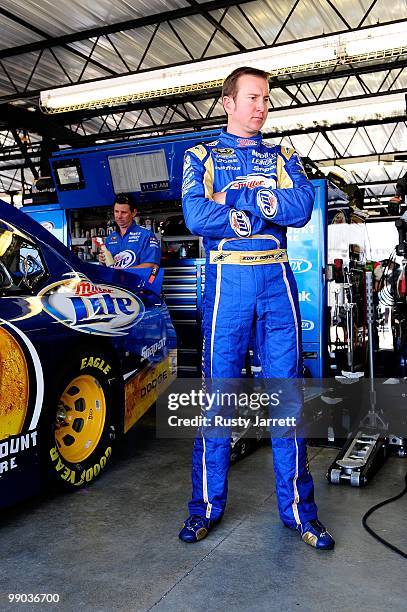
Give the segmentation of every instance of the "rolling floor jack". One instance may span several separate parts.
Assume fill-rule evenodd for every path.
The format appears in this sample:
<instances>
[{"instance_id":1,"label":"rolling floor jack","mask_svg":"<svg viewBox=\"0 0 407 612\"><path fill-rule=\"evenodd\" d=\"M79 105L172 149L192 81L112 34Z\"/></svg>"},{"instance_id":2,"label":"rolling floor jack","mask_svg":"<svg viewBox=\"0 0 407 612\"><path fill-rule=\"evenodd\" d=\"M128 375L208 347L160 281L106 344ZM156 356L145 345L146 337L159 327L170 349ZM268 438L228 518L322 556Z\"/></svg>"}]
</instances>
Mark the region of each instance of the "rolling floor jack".
<instances>
[{"instance_id":1,"label":"rolling floor jack","mask_svg":"<svg viewBox=\"0 0 407 612\"><path fill-rule=\"evenodd\" d=\"M329 468L327 474L327 480L333 484L346 483L356 487L365 486L384 463L388 455L388 434L386 424L376 409L376 394L374 382L373 339L374 306L373 301L373 277L372 272L366 272L366 290L369 356L369 412L360 422L356 435L350 437Z\"/></svg>"}]
</instances>

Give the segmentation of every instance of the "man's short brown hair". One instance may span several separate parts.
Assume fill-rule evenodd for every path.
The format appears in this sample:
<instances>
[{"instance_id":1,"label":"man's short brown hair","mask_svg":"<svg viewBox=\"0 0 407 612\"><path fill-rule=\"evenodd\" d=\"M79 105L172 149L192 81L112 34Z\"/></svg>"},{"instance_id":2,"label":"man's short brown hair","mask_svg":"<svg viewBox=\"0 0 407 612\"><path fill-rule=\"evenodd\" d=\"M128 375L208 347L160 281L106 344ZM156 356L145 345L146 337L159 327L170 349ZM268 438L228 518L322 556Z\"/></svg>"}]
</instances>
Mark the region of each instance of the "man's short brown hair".
<instances>
[{"instance_id":1,"label":"man's short brown hair","mask_svg":"<svg viewBox=\"0 0 407 612\"><path fill-rule=\"evenodd\" d=\"M222 89L222 98L225 96L232 97L233 99L237 96L238 87L237 85L239 77L246 75L256 76L265 79L267 82L270 74L258 68L248 67L239 67L233 71L228 75L224 81Z\"/></svg>"},{"instance_id":2,"label":"man's short brown hair","mask_svg":"<svg viewBox=\"0 0 407 612\"><path fill-rule=\"evenodd\" d=\"M136 205L135 203L129 195L125 193L119 193L118 195L117 193L114 203L115 206L116 204L123 205L128 205L131 211L134 212L136 209Z\"/></svg>"}]
</instances>

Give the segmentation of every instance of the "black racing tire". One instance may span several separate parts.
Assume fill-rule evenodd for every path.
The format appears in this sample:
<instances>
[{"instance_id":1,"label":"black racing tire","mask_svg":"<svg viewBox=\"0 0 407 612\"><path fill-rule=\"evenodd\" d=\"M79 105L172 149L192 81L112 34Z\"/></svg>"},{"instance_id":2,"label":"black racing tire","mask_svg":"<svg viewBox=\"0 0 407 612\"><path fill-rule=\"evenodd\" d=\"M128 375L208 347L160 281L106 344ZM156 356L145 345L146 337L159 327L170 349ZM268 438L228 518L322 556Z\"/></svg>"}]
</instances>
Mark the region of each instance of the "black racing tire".
<instances>
[{"instance_id":1,"label":"black racing tire","mask_svg":"<svg viewBox=\"0 0 407 612\"><path fill-rule=\"evenodd\" d=\"M90 349L79 352L70 359L70 363L57 382L48 417L48 464L53 481L65 488L75 490L88 485L104 471L111 461L117 433L117 416L114 412L115 399L118 395L118 380L116 368L113 360L107 353Z\"/></svg>"}]
</instances>

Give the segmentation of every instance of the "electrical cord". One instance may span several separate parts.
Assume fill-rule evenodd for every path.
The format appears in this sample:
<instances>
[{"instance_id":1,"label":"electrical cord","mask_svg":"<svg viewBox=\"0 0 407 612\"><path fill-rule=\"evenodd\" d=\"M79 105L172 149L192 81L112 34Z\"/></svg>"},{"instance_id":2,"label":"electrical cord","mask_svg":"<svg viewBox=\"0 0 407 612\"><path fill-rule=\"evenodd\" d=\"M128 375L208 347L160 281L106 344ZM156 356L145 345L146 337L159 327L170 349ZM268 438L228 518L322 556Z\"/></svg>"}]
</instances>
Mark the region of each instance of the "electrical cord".
<instances>
[{"instance_id":1,"label":"electrical cord","mask_svg":"<svg viewBox=\"0 0 407 612\"><path fill-rule=\"evenodd\" d=\"M393 249L391 252L383 269L382 275L377 288L378 295L378 299L381 304L385 306L394 306L395 302L394 284L394 280L393 278L395 274L394 269L391 275L389 273L391 264L396 264L396 249Z\"/></svg>"},{"instance_id":2,"label":"electrical cord","mask_svg":"<svg viewBox=\"0 0 407 612\"><path fill-rule=\"evenodd\" d=\"M407 493L407 472L405 478L405 486L403 490L397 495L393 497L379 503L374 506L368 510L365 514L362 519L362 525L370 535L380 542L385 546L389 548L401 556L407 559L407 553L403 551L380 536L367 524L367 520L375 511L384 506L391 503L396 501L402 497Z\"/></svg>"}]
</instances>

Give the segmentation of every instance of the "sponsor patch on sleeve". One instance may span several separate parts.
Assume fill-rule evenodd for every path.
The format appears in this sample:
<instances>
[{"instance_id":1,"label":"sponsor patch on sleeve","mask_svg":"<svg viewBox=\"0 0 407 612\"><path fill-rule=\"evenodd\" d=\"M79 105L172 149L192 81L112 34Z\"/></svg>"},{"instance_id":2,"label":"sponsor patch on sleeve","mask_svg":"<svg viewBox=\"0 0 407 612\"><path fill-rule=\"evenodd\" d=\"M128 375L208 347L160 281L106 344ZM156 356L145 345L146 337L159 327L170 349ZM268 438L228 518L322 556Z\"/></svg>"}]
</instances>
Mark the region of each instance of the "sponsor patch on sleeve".
<instances>
[{"instance_id":1,"label":"sponsor patch on sleeve","mask_svg":"<svg viewBox=\"0 0 407 612\"><path fill-rule=\"evenodd\" d=\"M238 236L243 237L249 237L251 234L251 225L250 220L244 211L239 211L232 208L229 213L230 224L233 230Z\"/></svg>"},{"instance_id":2,"label":"sponsor patch on sleeve","mask_svg":"<svg viewBox=\"0 0 407 612\"><path fill-rule=\"evenodd\" d=\"M187 154L192 152L201 162L206 157L207 153L206 147L200 144L193 147L187 150Z\"/></svg>"},{"instance_id":3,"label":"sponsor patch on sleeve","mask_svg":"<svg viewBox=\"0 0 407 612\"><path fill-rule=\"evenodd\" d=\"M257 203L261 211L266 218L270 219L274 218L277 213L278 207L278 202L276 197L273 191L266 189L261 189L257 194Z\"/></svg>"}]
</instances>

